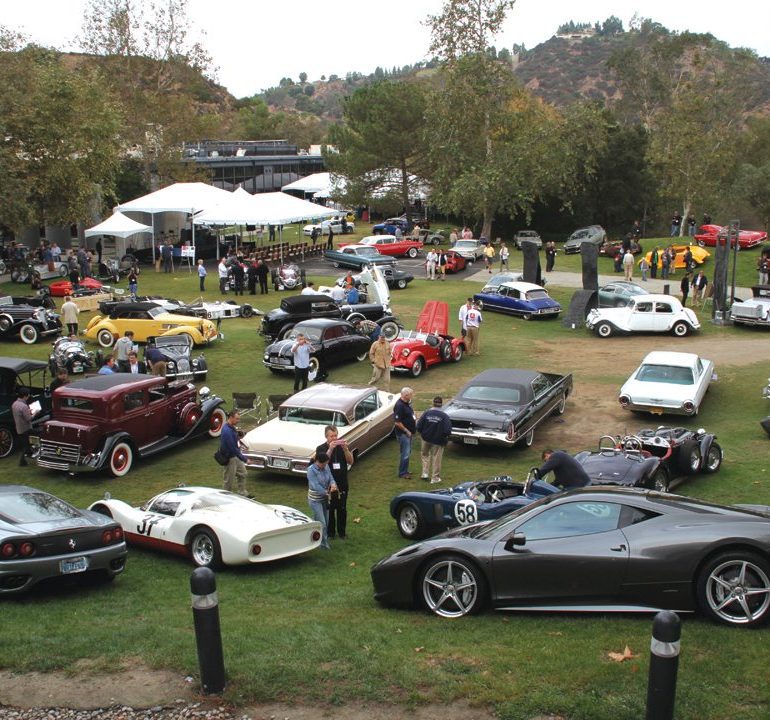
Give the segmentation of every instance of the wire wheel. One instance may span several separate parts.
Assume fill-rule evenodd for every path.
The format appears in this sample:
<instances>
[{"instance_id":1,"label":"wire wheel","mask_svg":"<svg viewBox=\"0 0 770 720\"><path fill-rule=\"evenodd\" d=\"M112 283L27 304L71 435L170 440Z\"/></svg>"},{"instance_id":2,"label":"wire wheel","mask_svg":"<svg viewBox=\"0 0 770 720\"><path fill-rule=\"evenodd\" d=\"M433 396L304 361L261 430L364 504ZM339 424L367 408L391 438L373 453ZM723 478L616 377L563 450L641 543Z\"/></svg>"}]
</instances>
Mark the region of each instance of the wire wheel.
<instances>
[{"instance_id":1,"label":"wire wheel","mask_svg":"<svg viewBox=\"0 0 770 720\"><path fill-rule=\"evenodd\" d=\"M718 556L704 568L698 586L700 599L705 611L715 619L726 624L748 626L761 624L765 619L770 609L770 572L767 561L752 553L736 552Z\"/></svg>"},{"instance_id":2,"label":"wire wheel","mask_svg":"<svg viewBox=\"0 0 770 720\"><path fill-rule=\"evenodd\" d=\"M12 430L7 427L0 427L0 458L6 457L13 453L15 446L15 436Z\"/></svg>"},{"instance_id":3,"label":"wire wheel","mask_svg":"<svg viewBox=\"0 0 770 720\"><path fill-rule=\"evenodd\" d=\"M36 343L39 337L39 333L36 327L31 324L24 324L20 329L19 335L23 343L28 344L32 344Z\"/></svg>"},{"instance_id":4,"label":"wire wheel","mask_svg":"<svg viewBox=\"0 0 770 720\"><path fill-rule=\"evenodd\" d=\"M704 473L715 473L720 469L723 457L723 453L720 445L713 441L707 452L704 460L702 469Z\"/></svg>"},{"instance_id":5,"label":"wire wheel","mask_svg":"<svg viewBox=\"0 0 770 720\"><path fill-rule=\"evenodd\" d=\"M421 586L423 598L427 608L437 615L449 618L455 618L479 611L483 596L482 579L473 565L462 557L440 557L429 564L422 575Z\"/></svg>"}]
</instances>

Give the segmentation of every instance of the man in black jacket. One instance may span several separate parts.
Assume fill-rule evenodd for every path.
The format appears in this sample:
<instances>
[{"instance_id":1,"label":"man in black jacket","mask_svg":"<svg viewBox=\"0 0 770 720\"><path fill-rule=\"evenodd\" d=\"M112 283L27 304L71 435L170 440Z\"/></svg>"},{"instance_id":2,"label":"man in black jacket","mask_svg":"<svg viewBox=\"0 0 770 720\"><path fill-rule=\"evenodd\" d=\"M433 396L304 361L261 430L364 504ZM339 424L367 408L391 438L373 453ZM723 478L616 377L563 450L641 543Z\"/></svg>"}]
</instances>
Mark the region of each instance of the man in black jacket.
<instances>
[{"instance_id":1,"label":"man in black jacket","mask_svg":"<svg viewBox=\"0 0 770 720\"><path fill-rule=\"evenodd\" d=\"M545 462L536 472L537 477L541 479L549 472L554 472L554 478L551 484L561 487L564 491L586 486L590 484L590 478L580 464L572 455L560 450L545 449L542 454L542 458Z\"/></svg>"},{"instance_id":2,"label":"man in black jacket","mask_svg":"<svg viewBox=\"0 0 770 720\"><path fill-rule=\"evenodd\" d=\"M354 459L345 439L339 439L337 427L330 425L325 428L325 442L316 448L316 457L325 453L329 458L329 467L337 487L337 491L331 491L329 501L329 517L327 527L327 532L329 539L337 536L341 539L346 539L347 501L349 492L348 471L349 467L353 465Z\"/></svg>"},{"instance_id":3,"label":"man in black jacket","mask_svg":"<svg viewBox=\"0 0 770 720\"><path fill-rule=\"evenodd\" d=\"M450 417L442 410L443 400L440 395L433 398L433 407L422 414L417 423L416 428L422 438L421 451L422 470L421 479L426 480L430 479L431 484L441 483L440 475L444 448L448 442L452 427Z\"/></svg>"}]
</instances>

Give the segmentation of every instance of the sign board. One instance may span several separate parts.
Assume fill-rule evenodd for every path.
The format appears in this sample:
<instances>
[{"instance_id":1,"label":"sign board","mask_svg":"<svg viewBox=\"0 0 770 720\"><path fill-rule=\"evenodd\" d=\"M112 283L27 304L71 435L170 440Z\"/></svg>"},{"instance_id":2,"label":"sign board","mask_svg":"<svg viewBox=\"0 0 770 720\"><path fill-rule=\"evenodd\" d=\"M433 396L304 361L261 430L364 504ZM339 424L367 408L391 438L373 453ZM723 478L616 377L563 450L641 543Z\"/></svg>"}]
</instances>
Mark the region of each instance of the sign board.
<instances>
[{"instance_id":1,"label":"sign board","mask_svg":"<svg viewBox=\"0 0 770 720\"><path fill-rule=\"evenodd\" d=\"M181 258L190 258L195 259L195 247L191 245L183 245L181 248Z\"/></svg>"}]
</instances>

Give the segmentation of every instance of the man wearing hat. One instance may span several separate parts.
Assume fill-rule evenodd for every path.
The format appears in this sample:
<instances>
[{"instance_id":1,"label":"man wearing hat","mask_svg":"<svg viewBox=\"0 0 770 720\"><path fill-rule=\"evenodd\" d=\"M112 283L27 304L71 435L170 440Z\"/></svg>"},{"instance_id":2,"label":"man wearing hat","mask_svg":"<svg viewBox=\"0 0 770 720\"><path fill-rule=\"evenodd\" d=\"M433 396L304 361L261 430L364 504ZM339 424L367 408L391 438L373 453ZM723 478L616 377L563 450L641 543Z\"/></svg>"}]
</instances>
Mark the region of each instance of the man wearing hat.
<instances>
[{"instance_id":1,"label":"man wearing hat","mask_svg":"<svg viewBox=\"0 0 770 720\"><path fill-rule=\"evenodd\" d=\"M430 479L431 484L441 483L440 473L444 448L448 442L452 427L449 416L442 410L443 400L440 395L433 398L433 407L422 414L417 423L417 430L420 434L422 441L421 450L422 472L421 477L424 481Z\"/></svg>"}]
</instances>

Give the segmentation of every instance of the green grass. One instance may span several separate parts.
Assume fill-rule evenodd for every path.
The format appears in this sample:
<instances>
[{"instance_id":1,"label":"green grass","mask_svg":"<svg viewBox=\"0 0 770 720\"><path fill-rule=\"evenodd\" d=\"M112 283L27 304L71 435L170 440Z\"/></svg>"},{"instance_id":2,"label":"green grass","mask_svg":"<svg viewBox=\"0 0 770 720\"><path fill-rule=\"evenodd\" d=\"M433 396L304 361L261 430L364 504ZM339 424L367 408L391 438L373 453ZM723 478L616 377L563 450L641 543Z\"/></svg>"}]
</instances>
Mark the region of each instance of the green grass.
<instances>
[{"instance_id":1,"label":"green grass","mask_svg":"<svg viewBox=\"0 0 770 720\"><path fill-rule=\"evenodd\" d=\"M643 716L651 617L489 613L451 622L422 613L383 609L373 602L368 568L381 557L405 545L387 511L390 497L417 484L396 479L397 448L389 441L366 457L351 473L350 540L335 543L331 553L318 552L265 567L227 569L217 575L228 687L225 698L236 703L276 700L334 705L355 700L413 705L459 699L496 708L502 718L516 720L549 713L590 720L629 720ZM3 598L0 628L0 666L18 671L66 669L85 658L101 669L119 669L126 657L191 675L198 675L189 596L190 565L180 559L132 549L126 572L111 585L82 588L76 583L42 587L23 598ZM684 619L676 717L765 719L770 711L770 689L757 679L766 674L768 630L746 632L718 626L690 615ZM717 501L770 503L768 442L756 422L768 412L759 392L767 376L766 356L750 366L723 367L696 423L717 432L726 454L722 472L686 483L680 491ZM84 507L107 492L136 504L177 483L221 486L221 471L212 458L216 443L203 440L136 466L124 480L84 475L71 478L30 467L20 471L12 458L0 463L0 482L26 482ZM556 322L526 322L487 312L482 335L482 356L431 370L408 383L416 389L416 407L423 410L437 391L449 397L468 378L488 367L512 366L571 371L570 343L575 333ZM207 385L228 400L235 389L266 394L290 392L291 379L271 375L261 364L262 341L255 320L224 321L225 340L206 349L210 370ZM527 451L448 449L445 458L445 484L502 473L520 476L539 460L537 445ZM475 286L463 282L431 283L420 280L392 296L396 312L408 328L428 297L441 297L456 309ZM306 490L302 479L250 474L249 487L262 501L281 502L306 510ZM181 271L170 277L147 270L140 276L140 291L188 299L198 296L196 276ZM612 352L622 348L622 341L605 344L596 341L596 369L575 377L575 382L602 382L611 397L625 377L613 367ZM704 321L702 333L716 346L748 335L745 329L719 328ZM333 382L365 382L370 374L368 364L351 364L332 371ZM3 351L9 355L47 358L48 344L28 347L9 341ZM544 368L537 349L564 346L558 361ZM606 657L628 645L639 657L620 665ZM266 300L252 297L263 311L274 307L282 295L271 293ZM553 288L554 297L566 304L572 291ZM593 412L574 403L567 413ZM754 261L754 252L741 254L741 261ZM559 256L560 270L574 260ZM6 285L0 292L19 292L18 286Z\"/></svg>"}]
</instances>

